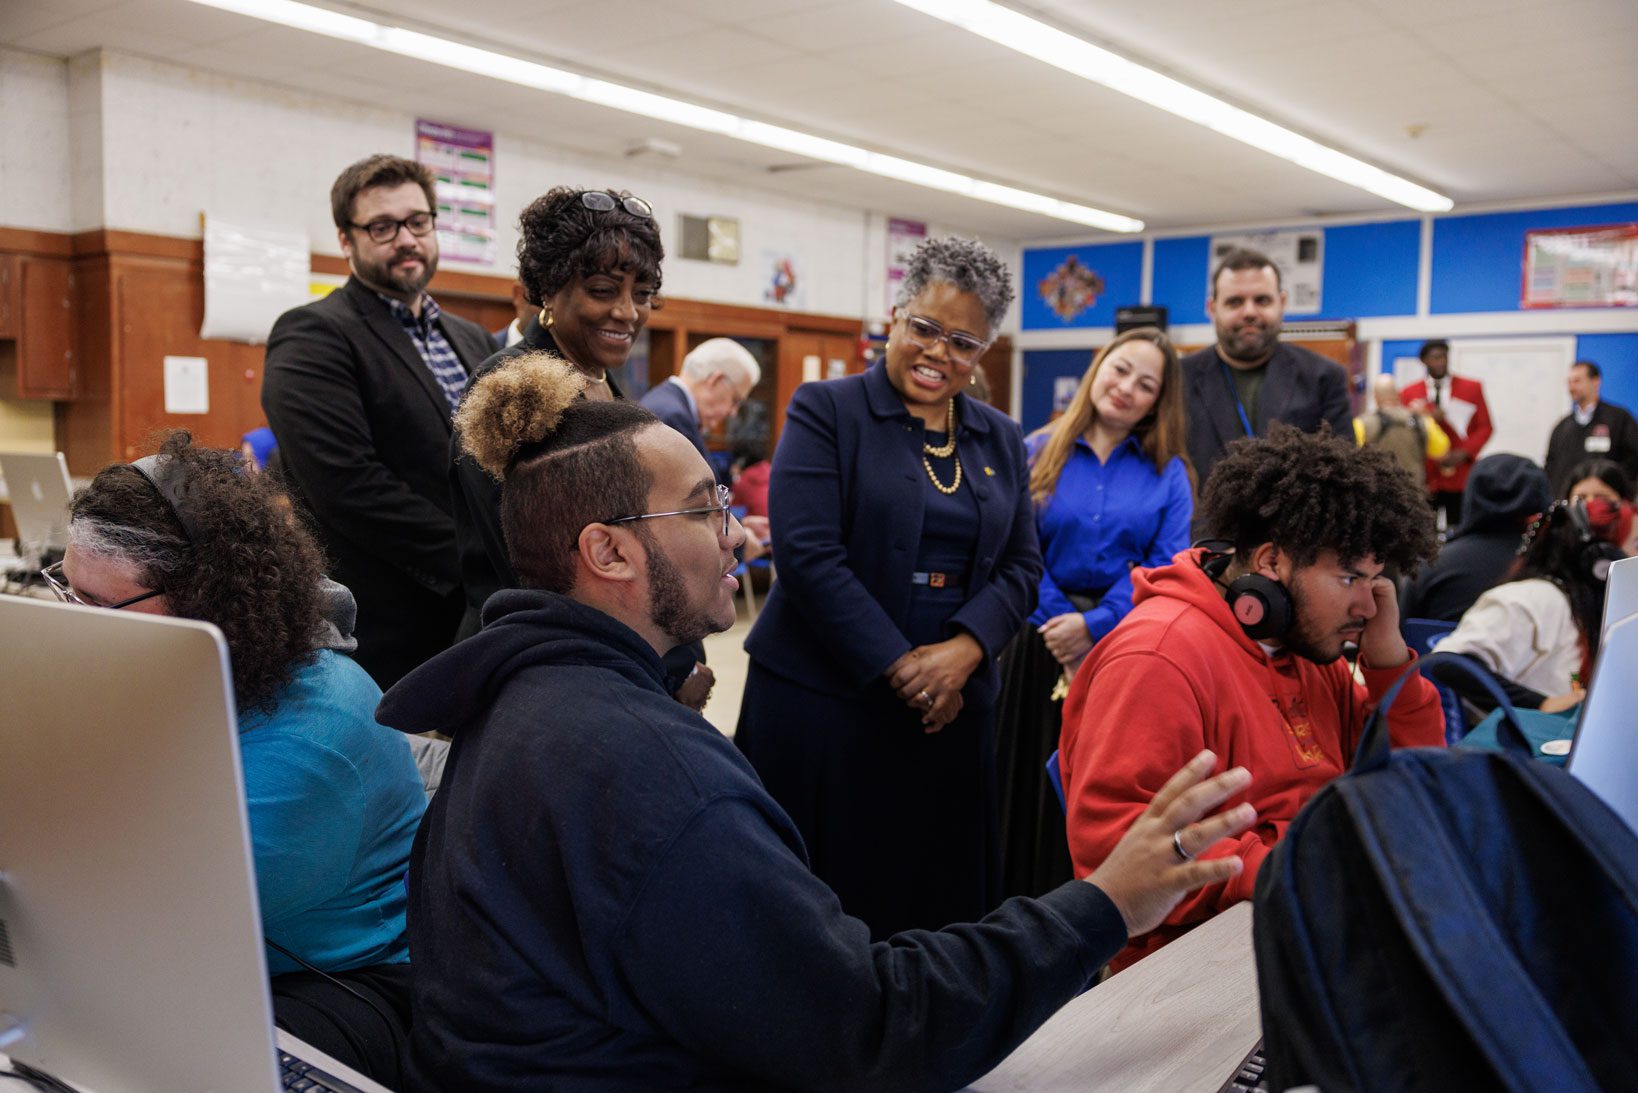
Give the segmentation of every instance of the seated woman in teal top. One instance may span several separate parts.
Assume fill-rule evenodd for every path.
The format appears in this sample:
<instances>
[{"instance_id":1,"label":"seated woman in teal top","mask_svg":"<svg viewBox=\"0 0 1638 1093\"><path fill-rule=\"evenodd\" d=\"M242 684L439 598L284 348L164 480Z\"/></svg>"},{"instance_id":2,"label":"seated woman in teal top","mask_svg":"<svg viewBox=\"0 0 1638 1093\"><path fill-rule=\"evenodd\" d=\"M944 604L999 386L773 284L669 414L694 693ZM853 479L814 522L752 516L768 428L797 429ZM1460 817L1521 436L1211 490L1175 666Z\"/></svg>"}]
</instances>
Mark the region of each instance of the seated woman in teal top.
<instances>
[{"instance_id":1,"label":"seated woman in teal top","mask_svg":"<svg viewBox=\"0 0 1638 1093\"><path fill-rule=\"evenodd\" d=\"M378 686L349 656L355 605L348 590L323 578L320 551L272 482L249 469L238 453L197 448L185 431L168 438L157 456L105 468L71 502L68 544L64 560L47 573L60 597L86 605L185 617L213 623L226 636L239 719L242 763L260 908L277 1021L328 1053L392 1085L403 1028L385 1027L354 1035L357 1023L387 1025L386 1017L405 1013L408 979L404 880L411 846L426 800L406 737L374 722ZM359 995L350 995L309 972L296 959L345 981ZM374 1000L358 1016L344 1012L361 994Z\"/></svg>"}]
</instances>

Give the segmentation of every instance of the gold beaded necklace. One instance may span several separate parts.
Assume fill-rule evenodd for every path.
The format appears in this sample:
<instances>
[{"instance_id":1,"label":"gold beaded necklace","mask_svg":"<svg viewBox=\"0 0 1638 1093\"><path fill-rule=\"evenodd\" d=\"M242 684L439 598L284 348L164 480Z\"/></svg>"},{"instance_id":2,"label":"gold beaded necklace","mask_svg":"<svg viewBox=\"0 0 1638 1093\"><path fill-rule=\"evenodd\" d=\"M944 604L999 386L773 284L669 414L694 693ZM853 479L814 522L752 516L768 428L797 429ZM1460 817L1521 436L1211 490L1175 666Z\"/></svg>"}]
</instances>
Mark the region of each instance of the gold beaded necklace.
<instances>
[{"instance_id":1,"label":"gold beaded necklace","mask_svg":"<svg viewBox=\"0 0 1638 1093\"><path fill-rule=\"evenodd\" d=\"M924 439L922 460L926 474L935 488L942 494L951 495L957 492L962 480L962 465L959 457L956 453L956 440L957 418L955 403L953 397L948 401L946 424L947 440L945 444L936 447L929 445ZM940 458L947 458L954 456L955 473L953 482L947 486L940 482L929 460L929 456Z\"/></svg>"}]
</instances>

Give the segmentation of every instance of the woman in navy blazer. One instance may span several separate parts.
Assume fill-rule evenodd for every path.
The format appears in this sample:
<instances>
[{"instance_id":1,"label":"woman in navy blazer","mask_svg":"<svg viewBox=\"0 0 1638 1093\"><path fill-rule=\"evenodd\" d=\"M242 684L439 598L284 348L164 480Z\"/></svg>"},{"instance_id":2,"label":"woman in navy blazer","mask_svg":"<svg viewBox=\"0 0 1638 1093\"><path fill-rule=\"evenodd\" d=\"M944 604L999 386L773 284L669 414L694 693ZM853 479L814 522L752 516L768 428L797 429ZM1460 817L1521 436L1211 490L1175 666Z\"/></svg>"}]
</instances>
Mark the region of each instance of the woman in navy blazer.
<instances>
[{"instance_id":1,"label":"woman in navy blazer","mask_svg":"<svg viewBox=\"0 0 1638 1093\"><path fill-rule=\"evenodd\" d=\"M995 658L1033 608L1041 570L1021 430L1009 417L962 394L1012 297L1009 272L997 256L979 242L949 238L925 241L911 258L883 358L862 375L800 386L792 399L772 470L769 513L780 577L746 644L751 659L736 741L801 831L814 870L878 939L907 928L934 928L982 917L999 899L993 711L999 686Z\"/></svg>"}]
</instances>

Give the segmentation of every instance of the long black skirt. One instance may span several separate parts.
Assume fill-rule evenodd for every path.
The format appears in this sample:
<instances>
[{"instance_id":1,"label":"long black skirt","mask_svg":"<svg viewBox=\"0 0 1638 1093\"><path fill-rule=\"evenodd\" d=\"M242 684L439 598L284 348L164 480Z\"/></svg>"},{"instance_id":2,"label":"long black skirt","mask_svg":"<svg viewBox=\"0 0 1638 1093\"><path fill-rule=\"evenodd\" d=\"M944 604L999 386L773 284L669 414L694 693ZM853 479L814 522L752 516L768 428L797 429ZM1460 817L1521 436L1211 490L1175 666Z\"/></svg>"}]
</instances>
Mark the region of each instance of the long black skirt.
<instances>
[{"instance_id":1,"label":"long black skirt","mask_svg":"<svg viewBox=\"0 0 1638 1093\"><path fill-rule=\"evenodd\" d=\"M1059 745L1063 701L1050 698L1063 670L1033 625L1027 623L999 656L1002 685L997 708L997 766L1002 864L1002 896L1040 896L1072 878L1072 865L1067 843L1064 811L1045 771L1045 763Z\"/></svg>"},{"instance_id":2,"label":"long black skirt","mask_svg":"<svg viewBox=\"0 0 1638 1093\"><path fill-rule=\"evenodd\" d=\"M912 927L930 929L977 920L999 904L998 841L994 772L993 707L968 703L956 720L936 734L923 733L920 718L880 679L848 698L813 690L770 671L751 660L735 739L771 794L793 819L804 841L814 873L837 893L846 912L867 922L875 941Z\"/></svg>"}]
</instances>

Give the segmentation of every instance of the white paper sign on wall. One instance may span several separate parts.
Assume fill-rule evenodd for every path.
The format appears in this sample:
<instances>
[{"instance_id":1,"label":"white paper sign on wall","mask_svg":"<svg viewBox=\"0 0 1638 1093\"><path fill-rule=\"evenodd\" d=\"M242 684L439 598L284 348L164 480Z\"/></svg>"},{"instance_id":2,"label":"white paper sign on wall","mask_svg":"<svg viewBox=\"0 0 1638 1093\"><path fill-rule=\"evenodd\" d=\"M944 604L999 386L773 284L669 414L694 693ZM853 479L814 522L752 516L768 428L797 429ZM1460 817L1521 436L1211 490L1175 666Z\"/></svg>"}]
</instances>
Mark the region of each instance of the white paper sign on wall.
<instances>
[{"instance_id":1,"label":"white paper sign on wall","mask_svg":"<svg viewBox=\"0 0 1638 1093\"><path fill-rule=\"evenodd\" d=\"M208 368L206 357L166 356L163 361L165 414L205 414L209 412Z\"/></svg>"}]
</instances>

